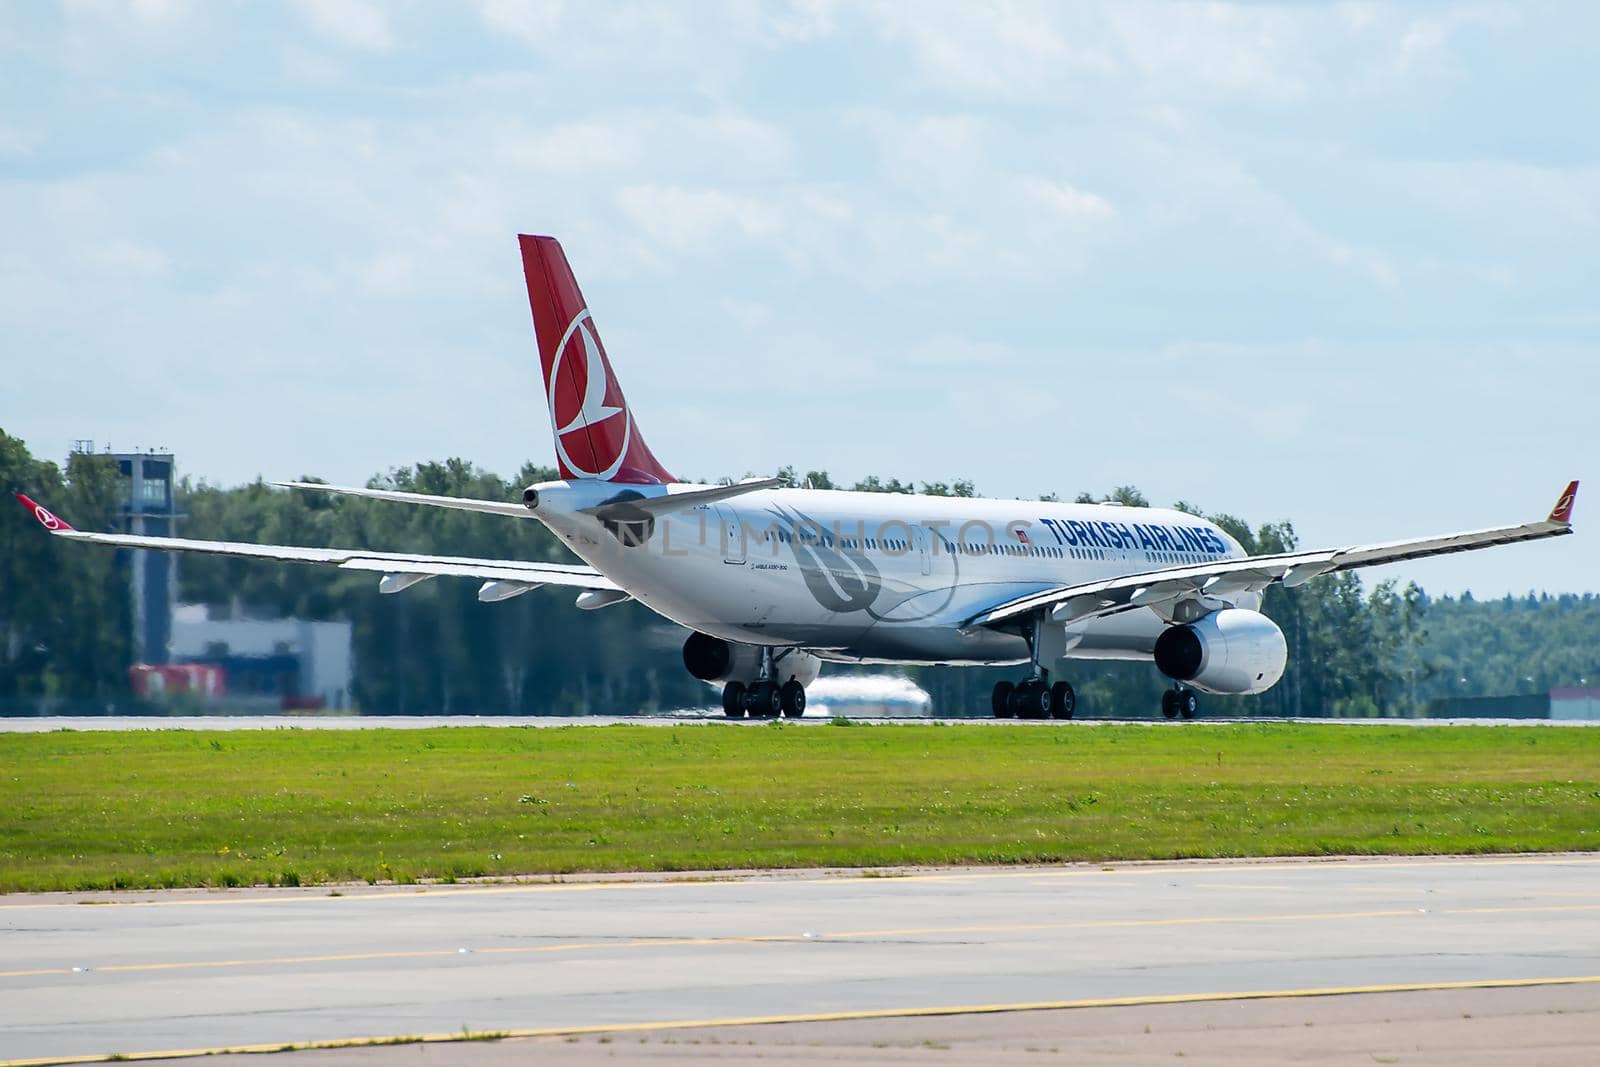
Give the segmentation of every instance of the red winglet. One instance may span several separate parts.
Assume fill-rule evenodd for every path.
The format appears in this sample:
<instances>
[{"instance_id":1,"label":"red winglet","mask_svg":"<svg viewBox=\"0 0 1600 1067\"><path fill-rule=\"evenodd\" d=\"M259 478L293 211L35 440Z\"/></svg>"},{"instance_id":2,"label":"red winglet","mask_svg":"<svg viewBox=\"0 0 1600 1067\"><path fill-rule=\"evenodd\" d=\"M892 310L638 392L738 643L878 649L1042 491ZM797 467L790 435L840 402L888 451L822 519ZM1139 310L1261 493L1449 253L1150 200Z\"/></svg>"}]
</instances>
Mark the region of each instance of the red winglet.
<instances>
[{"instance_id":1,"label":"red winglet","mask_svg":"<svg viewBox=\"0 0 1600 1067\"><path fill-rule=\"evenodd\" d=\"M1567 486L1549 515L1547 521L1555 523L1570 524L1571 517L1579 482L1575 479Z\"/></svg>"},{"instance_id":2,"label":"red winglet","mask_svg":"<svg viewBox=\"0 0 1600 1067\"><path fill-rule=\"evenodd\" d=\"M44 507L34 501L25 494L19 492L14 495L35 517L50 532L73 531L73 527Z\"/></svg>"}]
</instances>

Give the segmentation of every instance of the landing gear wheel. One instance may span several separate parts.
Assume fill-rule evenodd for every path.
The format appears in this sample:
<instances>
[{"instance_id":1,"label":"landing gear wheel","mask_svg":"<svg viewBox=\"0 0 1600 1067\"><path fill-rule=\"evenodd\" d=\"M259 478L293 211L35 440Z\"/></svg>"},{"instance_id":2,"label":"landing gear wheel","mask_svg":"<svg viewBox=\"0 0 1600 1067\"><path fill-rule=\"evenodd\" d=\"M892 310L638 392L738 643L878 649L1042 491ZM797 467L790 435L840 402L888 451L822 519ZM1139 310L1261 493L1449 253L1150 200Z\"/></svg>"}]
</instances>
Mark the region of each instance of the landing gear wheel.
<instances>
[{"instance_id":1,"label":"landing gear wheel","mask_svg":"<svg viewBox=\"0 0 1600 1067\"><path fill-rule=\"evenodd\" d=\"M992 711L994 716L998 718L1012 718L1016 713L1012 703L1015 686L1010 681L1000 681L995 684L992 694Z\"/></svg>"},{"instance_id":2,"label":"landing gear wheel","mask_svg":"<svg viewBox=\"0 0 1600 1067\"><path fill-rule=\"evenodd\" d=\"M744 698L746 688L742 682L732 681L725 685L722 692L722 707L725 715L730 718L743 718L745 714Z\"/></svg>"},{"instance_id":3,"label":"landing gear wheel","mask_svg":"<svg viewBox=\"0 0 1600 1067\"><path fill-rule=\"evenodd\" d=\"M794 679L792 679L780 688L780 699L781 709L784 716L794 718L801 717L804 713L806 705L806 695L803 685Z\"/></svg>"},{"instance_id":4,"label":"landing gear wheel","mask_svg":"<svg viewBox=\"0 0 1600 1067\"><path fill-rule=\"evenodd\" d=\"M1016 688L1014 698L1018 717L1030 719L1044 719L1050 716L1053 703L1051 689L1041 681L1034 680L1024 682Z\"/></svg>"},{"instance_id":5,"label":"landing gear wheel","mask_svg":"<svg viewBox=\"0 0 1600 1067\"><path fill-rule=\"evenodd\" d=\"M1050 688L1051 704L1051 715L1057 719L1072 719L1075 708L1075 693L1073 687L1067 681L1058 681Z\"/></svg>"},{"instance_id":6,"label":"landing gear wheel","mask_svg":"<svg viewBox=\"0 0 1600 1067\"><path fill-rule=\"evenodd\" d=\"M746 692L744 702L751 718L769 718L778 716L782 710L781 696L778 686L768 680L751 685Z\"/></svg>"},{"instance_id":7,"label":"landing gear wheel","mask_svg":"<svg viewBox=\"0 0 1600 1067\"><path fill-rule=\"evenodd\" d=\"M1195 718L1198 708L1198 700L1194 691L1186 689L1179 692L1177 703L1179 711L1183 719L1188 720Z\"/></svg>"},{"instance_id":8,"label":"landing gear wheel","mask_svg":"<svg viewBox=\"0 0 1600 1067\"><path fill-rule=\"evenodd\" d=\"M1169 689L1163 693L1161 703L1161 711L1163 716L1169 720L1176 718L1179 713L1178 701L1179 695L1177 691Z\"/></svg>"}]
</instances>

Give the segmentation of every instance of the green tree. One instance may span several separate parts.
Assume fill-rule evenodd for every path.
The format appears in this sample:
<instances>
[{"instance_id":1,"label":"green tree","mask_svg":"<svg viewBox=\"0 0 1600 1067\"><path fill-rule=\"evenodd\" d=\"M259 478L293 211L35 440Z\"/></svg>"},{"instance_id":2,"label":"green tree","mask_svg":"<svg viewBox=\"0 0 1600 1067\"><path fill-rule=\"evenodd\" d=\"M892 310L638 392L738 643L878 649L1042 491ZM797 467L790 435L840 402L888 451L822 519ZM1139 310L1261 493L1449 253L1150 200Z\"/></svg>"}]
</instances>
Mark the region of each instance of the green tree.
<instances>
[{"instance_id":1,"label":"green tree","mask_svg":"<svg viewBox=\"0 0 1600 1067\"><path fill-rule=\"evenodd\" d=\"M123 554L52 538L26 510L9 501L0 511L0 537L8 548L0 557L0 702L32 701L47 698L104 705L130 700L126 673L131 654L131 605ZM34 460L21 441L0 431L0 481L14 491L24 492L76 526L90 530L112 528L120 506L120 487L116 465L109 457L73 454L64 473L53 463Z\"/></svg>"},{"instance_id":2,"label":"green tree","mask_svg":"<svg viewBox=\"0 0 1600 1067\"><path fill-rule=\"evenodd\" d=\"M893 478L886 482L882 481L877 475L870 475L850 487L855 491L863 492L894 493L911 494L915 492L914 485L909 482L901 482L898 478Z\"/></svg>"}]
</instances>

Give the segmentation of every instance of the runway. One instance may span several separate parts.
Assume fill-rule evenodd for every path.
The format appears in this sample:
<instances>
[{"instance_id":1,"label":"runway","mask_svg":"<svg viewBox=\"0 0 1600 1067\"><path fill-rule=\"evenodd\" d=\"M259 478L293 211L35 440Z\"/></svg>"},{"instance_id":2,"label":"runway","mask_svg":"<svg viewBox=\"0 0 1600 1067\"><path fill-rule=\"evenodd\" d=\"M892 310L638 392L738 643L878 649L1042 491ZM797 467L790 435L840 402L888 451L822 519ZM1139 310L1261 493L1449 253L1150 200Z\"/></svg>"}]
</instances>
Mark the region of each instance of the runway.
<instances>
[{"instance_id":1,"label":"runway","mask_svg":"<svg viewBox=\"0 0 1600 1067\"><path fill-rule=\"evenodd\" d=\"M603 716L490 716L222 715L170 716L72 716L0 717L0 733L45 733L54 731L187 730L191 731L285 729L314 730L413 729L472 727L529 728L630 725L660 727L693 724L716 724L732 728L760 728L778 720L787 725L819 726L828 724L835 716L808 712L803 718L775 720L730 720L717 709L687 709L671 713ZM1153 718L1121 719L1027 720L980 718L899 717L883 718L849 716L853 721L875 724L912 725L971 725L1018 729L1064 729L1114 725L1184 728L1251 723L1293 723L1359 726L1406 726L1426 728L1459 726L1600 727L1600 720L1500 719L1369 719L1229 717L1204 715L1194 721L1168 721Z\"/></svg>"},{"instance_id":2,"label":"runway","mask_svg":"<svg viewBox=\"0 0 1600 1067\"><path fill-rule=\"evenodd\" d=\"M18 895L0 900L0 1060L13 1062L335 1042L399 1035L455 1036L496 1031L561 1046L559 1063L632 1054L706 1052L719 1034L817 1035L807 1047L906 1048L902 1061L936 1053L976 1027L987 1037L1049 1029L1048 1019L1093 1020L1128 1038L1172 1015L1245 1025L1271 1005L1305 1005L1308 1019L1336 1004L1380 1003L1372 1017L1420 1012L1434 1023L1472 1013L1535 1013L1558 1004L1571 1039L1593 1045L1600 992L1600 855L1527 857L1143 864L996 869L778 874L471 886ZM469 1044L407 1054L424 1063L508 1063L521 1043ZM293 1054L309 1063L380 1062L373 1050ZM1281 1049L1317 1045L1298 1024L1273 1030Z\"/></svg>"}]
</instances>

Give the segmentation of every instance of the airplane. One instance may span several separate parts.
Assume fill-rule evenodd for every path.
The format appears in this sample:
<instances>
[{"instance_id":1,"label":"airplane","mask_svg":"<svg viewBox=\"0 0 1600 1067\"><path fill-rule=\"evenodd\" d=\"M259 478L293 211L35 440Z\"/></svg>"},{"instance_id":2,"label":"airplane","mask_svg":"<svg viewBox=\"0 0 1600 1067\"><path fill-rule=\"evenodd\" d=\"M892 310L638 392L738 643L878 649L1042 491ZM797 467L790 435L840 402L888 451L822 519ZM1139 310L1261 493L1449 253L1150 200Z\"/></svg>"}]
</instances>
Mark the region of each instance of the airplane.
<instances>
[{"instance_id":1,"label":"airplane","mask_svg":"<svg viewBox=\"0 0 1600 1067\"><path fill-rule=\"evenodd\" d=\"M517 501L482 500L302 482L278 482L279 487L541 521L584 565L211 541L79 531L22 493L16 496L54 536L90 543L321 564L380 574L379 591L392 594L438 576L480 579L479 600L501 602L545 585L576 589L576 607L593 610L633 599L688 630L682 661L691 675L721 688L722 709L729 718L799 716L823 663L1022 665L1022 677L994 686L990 710L997 718L1071 718L1076 693L1062 674L1074 659L1149 661L1173 683L1160 702L1165 718L1194 717L1200 691L1224 696L1263 693L1280 679L1288 661L1284 634L1259 608L1269 585L1292 587L1335 572L1570 534L1577 481L1570 482L1544 520L1433 537L1253 556L1215 522L1174 510L1090 504L853 492L788 486L776 477L716 485L681 482L664 467L644 440L561 245L553 237L518 235L560 478L526 487Z\"/></svg>"}]
</instances>

